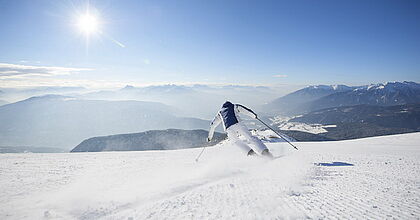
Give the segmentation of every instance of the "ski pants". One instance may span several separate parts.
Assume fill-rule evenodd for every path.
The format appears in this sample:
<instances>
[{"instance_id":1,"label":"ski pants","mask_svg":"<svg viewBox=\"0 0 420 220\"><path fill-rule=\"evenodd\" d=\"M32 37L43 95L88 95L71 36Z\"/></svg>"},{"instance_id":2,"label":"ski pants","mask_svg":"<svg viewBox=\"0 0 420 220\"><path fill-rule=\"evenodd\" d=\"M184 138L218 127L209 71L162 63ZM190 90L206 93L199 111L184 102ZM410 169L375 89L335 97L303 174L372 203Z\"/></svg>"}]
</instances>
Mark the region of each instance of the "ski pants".
<instances>
[{"instance_id":1,"label":"ski pants","mask_svg":"<svg viewBox=\"0 0 420 220\"><path fill-rule=\"evenodd\" d=\"M267 149L266 145L259 139L256 137L252 136L252 135L248 129L243 125L239 123L237 123L227 128L226 130L228 137L228 138L233 144L238 146L241 149L247 153L252 149L256 152L261 154L263 150ZM244 140L240 139L241 136ZM246 143L245 142L249 142L249 145Z\"/></svg>"}]
</instances>

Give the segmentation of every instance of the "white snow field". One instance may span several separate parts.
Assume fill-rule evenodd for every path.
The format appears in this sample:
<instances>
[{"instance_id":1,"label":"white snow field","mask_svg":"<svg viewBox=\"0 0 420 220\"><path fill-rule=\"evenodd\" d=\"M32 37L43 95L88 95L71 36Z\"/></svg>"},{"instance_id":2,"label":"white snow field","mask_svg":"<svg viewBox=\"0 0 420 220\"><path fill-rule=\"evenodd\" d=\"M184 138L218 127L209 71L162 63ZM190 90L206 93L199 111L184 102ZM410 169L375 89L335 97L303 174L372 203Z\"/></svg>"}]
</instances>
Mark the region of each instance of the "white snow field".
<instances>
[{"instance_id":1,"label":"white snow field","mask_svg":"<svg viewBox=\"0 0 420 220\"><path fill-rule=\"evenodd\" d=\"M199 162L195 162L195 158L201 149L194 149L167 151L83 153L36 154L0 154L0 219L264 219L420 219L420 133L400 135L378 137L347 141L327 142L296 143L300 148L297 152L285 143L269 143L268 145L275 155L285 155L271 161L258 158L247 158L237 149L227 143L206 149Z\"/></svg>"}]
</instances>

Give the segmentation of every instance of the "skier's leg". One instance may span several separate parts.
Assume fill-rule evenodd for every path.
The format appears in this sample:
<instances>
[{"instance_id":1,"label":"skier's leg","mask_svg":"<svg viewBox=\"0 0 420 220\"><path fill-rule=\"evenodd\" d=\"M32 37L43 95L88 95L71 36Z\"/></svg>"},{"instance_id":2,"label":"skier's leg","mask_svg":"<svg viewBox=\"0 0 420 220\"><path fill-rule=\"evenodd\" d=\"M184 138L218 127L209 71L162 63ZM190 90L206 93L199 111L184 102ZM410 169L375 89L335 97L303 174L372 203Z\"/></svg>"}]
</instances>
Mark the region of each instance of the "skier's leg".
<instances>
[{"instance_id":1,"label":"skier's leg","mask_svg":"<svg viewBox=\"0 0 420 220\"><path fill-rule=\"evenodd\" d=\"M251 143L254 148L255 146L255 151L261 154L266 151L268 152L268 149L266 145L259 139L251 134L249 130L243 125L239 125L238 128L240 129L238 129L241 134L247 141Z\"/></svg>"},{"instance_id":2,"label":"skier's leg","mask_svg":"<svg viewBox=\"0 0 420 220\"><path fill-rule=\"evenodd\" d=\"M239 134L238 129L234 128L237 126L231 126L226 130L228 137L228 138L232 143L232 144L237 146L243 151L249 155L252 155L256 153L243 141L239 138Z\"/></svg>"}]
</instances>

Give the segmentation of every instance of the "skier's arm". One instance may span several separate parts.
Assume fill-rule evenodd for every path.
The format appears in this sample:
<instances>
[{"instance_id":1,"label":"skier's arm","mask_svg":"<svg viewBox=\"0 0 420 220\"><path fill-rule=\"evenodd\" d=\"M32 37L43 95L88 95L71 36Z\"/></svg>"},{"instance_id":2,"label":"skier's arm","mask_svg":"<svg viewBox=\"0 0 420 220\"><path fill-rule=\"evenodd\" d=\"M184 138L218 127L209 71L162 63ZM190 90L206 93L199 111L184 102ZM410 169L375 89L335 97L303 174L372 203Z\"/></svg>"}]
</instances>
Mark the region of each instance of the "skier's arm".
<instances>
[{"instance_id":1,"label":"skier's arm","mask_svg":"<svg viewBox=\"0 0 420 220\"><path fill-rule=\"evenodd\" d=\"M243 114L247 115L252 118L257 119L257 114L250 109L242 105L238 104L236 104L236 106L239 112Z\"/></svg>"},{"instance_id":2,"label":"skier's arm","mask_svg":"<svg viewBox=\"0 0 420 220\"><path fill-rule=\"evenodd\" d=\"M210 125L209 133L208 136L207 141L210 142L213 137L215 129L221 122L221 119L220 114L217 114L213 120Z\"/></svg>"}]
</instances>

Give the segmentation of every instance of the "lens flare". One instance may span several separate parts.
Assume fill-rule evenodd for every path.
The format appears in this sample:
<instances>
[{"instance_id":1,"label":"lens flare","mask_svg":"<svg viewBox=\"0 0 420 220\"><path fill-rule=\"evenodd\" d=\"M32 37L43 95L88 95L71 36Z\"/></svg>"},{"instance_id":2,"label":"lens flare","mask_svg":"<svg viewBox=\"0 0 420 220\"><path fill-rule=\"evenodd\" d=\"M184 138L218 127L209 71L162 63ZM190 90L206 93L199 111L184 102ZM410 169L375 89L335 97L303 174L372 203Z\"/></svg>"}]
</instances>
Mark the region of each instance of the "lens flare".
<instances>
[{"instance_id":1,"label":"lens flare","mask_svg":"<svg viewBox=\"0 0 420 220\"><path fill-rule=\"evenodd\" d=\"M88 35L97 32L99 29L99 25L98 18L95 16L88 13L87 14L81 15L78 17L77 22L76 24L80 31Z\"/></svg>"},{"instance_id":2,"label":"lens flare","mask_svg":"<svg viewBox=\"0 0 420 220\"><path fill-rule=\"evenodd\" d=\"M78 30L80 35L85 39L86 49L86 54L88 54L90 42L95 39L101 39L106 38L122 48L127 47L119 41L118 41L111 36L105 32L104 27L109 21L103 20L103 17L99 10L92 6L88 3L84 9L78 10L75 11L72 21L73 26Z\"/></svg>"}]
</instances>

